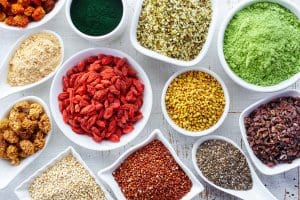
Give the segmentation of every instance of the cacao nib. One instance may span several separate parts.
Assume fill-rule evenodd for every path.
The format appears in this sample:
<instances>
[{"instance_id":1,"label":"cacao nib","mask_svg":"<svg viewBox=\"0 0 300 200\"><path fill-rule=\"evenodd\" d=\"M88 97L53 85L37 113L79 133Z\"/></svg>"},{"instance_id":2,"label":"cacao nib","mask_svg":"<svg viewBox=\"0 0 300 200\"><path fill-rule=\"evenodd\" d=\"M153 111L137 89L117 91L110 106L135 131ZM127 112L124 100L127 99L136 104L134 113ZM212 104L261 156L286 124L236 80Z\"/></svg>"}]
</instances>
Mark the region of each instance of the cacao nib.
<instances>
[{"instance_id":1,"label":"cacao nib","mask_svg":"<svg viewBox=\"0 0 300 200\"><path fill-rule=\"evenodd\" d=\"M244 118L245 127L249 144L256 156L265 164L271 167L281 163L291 163L295 159L300 158L300 97L282 97L273 100L270 102L255 109L249 116Z\"/></svg>"}]
</instances>

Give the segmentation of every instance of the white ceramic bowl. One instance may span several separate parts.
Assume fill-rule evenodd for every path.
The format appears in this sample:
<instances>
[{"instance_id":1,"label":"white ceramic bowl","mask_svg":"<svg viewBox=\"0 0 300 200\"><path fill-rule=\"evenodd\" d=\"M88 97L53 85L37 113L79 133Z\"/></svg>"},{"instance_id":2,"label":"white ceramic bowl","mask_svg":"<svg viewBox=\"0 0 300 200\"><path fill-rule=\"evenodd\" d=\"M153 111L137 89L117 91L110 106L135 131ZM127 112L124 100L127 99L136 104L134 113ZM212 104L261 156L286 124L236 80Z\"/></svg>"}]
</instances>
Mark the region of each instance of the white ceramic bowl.
<instances>
[{"instance_id":1,"label":"white ceramic bowl","mask_svg":"<svg viewBox=\"0 0 300 200\"><path fill-rule=\"evenodd\" d=\"M245 200L276 200L276 199L265 187L258 177L255 171L250 162L239 146L229 139L221 136L211 135L209 136L202 137L193 145L192 154L192 159L194 167L201 178L212 186L222 191ZM253 187L249 190L241 191L243 190L237 190L225 189L217 185L216 185L205 177L202 173L198 166L196 157L199 146L203 143L209 140L219 140L227 142L231 144L237 148L245 157L249 166L253 183Z\"/></svg>"},{"instance_id":2,"label":"white ceramic bowl","mask_svg":"<svg viewBox=\"0 0 300 200\"><path fill-rule=\"evenodd\" d=\"M92 42L110 42L118 38L124 31L127 24L128 12L128 7L126 1L127 0L119 0L122 1L123 9L123 15L117 27L111 32L107 34L99 36L93 36L86 34L82 32L74 25L72 21L70 12L71 6L73 0L67 0L65 11L67 21L70 26L75 33L84 39L88 40Z\"/></svg>"},{"instance_id":3,"label":"white ceramic bowl","mask_svg":"<svg viewBox=\"0 0 300 200\"><path fill-rule=\"evenodd\" d=\"M197 195L204 190L203 186L202 185L196 178L192 173L184 164L179 158L174 150L170 144L164 137L160 130L156 129L150 135L146 140L135 146L129 149L121 156L110 166L98 172L98 175L101 179L102 180L108 184L113 191L116 197L120 200L124 200L126 199L118 184L115 180L112 174L122 163L125 159L133 153L145 146L154 140L157 139L162 142L172 155L175 160L192 182L192 187L189 193L186 194L182 199L182 200L186 200L194 198Z\"/></svg>"},{"instance_id":4,"label":"white ceramic bowl","mask_svg":"<svg viewBox=\"0 0 300 200\"><path fill-rule=\"evenodd\" d=\"M54 7L52 11L45 15L44 18L39 21L33 21L28 24L25 28L16 27L14 26L10 26L6 24L3 22L0 23L0 29L4 29L12 31L23 31L33 29L39 27L43 25L49 21L57 15L60 10L61 10L65 3L65 0L58 0Z\"/></svg>"},{"instance_id":5,"label":"white ceramic bowl","mask_svg":"<svg viewBox=\"0 0 300 200\"><path fill-rule=\"evenodd\" d=\"M300 97L300 91L298 90L288 90L281 92L264 99L261 100L251 105L242 112L239 119L239 123L240 129L244 143L252 161L258 170L262 173L266 175L274 175L285 172L292 169L300 166L300 158L294 160L292 163L288 164L278 164L272 167L270 167L265 164L259 159L257 158L249 144L247 137L246 129L245 126L244 122L244 118L248 116L256 109L260 106L270 102L271 101L278 98L283 97L291 96L296 97Z\"/></svg>"},{"instance_id":6,"label":"white ceramic bowl","mask_svg":"<svg viewBox=\"0 0 300 200\"><path fill-rule=\"evenodd\" d=\"M7 116L9 112L16 103L26 100L32 102L36 102L43 106L45 112L49 117L49 118L51 125L51 130L48 134L46 138L46 143L44 148L32 155L22 160L21 159L20 165L16 166L12 166L8 161L0 159L0 175L1 179L0 184L0 189L4 188L19 174L41 154L46 147L49 141L52 134L53 129L53 125L50 111L46 103L41 99L37 97L33 96L26 96L28 97L24 97L12 102L5 110L1 109L0 112L0 119L2 119Z\"/></svg>"},{"instance_id":7,"label":"white ceramic bowl","mask_svg":"<svg viewBox=\"0 0 300 200\"><path fill-rule=\"evenodd\" d=\"M220 28L219 34L218 37L218 54L223 68L228 75L234 82L243 87L250 90L260 92L273 92L285 89L296 82L300 79L300 71L299 73L280 83L272 86L260 86L249 83L244 80L235 74L229 66L225 58L223 49L225 32L233 16L241 10L249 6L258 2L272 2L277 3L288 9L300 18L300 9L294 4L288 0L246 0L244 1L243 1L231 11L225 19Z\"/></svg>"},{"instance_id":8,"label":"white ceramic bowl","mask_svg":"<svg viewBox=\"0 0 300 200\"><path fill-rule=\"evenodd\" d=\"M222 79L215 73L214 72L207 69L201 68L190 68L192 69L187 69L179 71L172 75L166 83L163 89L161 100L161 105L163 114L170 126L178 132L184 135L194 137L203 136L213 132L221 126L227 116L228 112L229 112L230 100L228 89ZM165 102L165 96L168 88L172 81L180 75L185 73L189 71L197 71L204 72L210 75L216 79L221 85L223 90L226 103L225 104L224 111L217 123L208 129L202 131L192 132L194 131L189 131L179 126L172 120L167 111L166 105Z\"/></svg>"},{"instance_id":9,"label":"white ceramic bowl","mask_svg":"<svg viewBox=\"0 0 300 200\"><path fill-rule=\"evenodd\" d=\"M58 126L65 135L73 142L85 148L98 151L103 151L115 149L125 145L134 139L142 130L146 124L149 118L151 112L152 106L152 90L150 82L147 75L139 64L133 59L128 55L120 51L112 49L104 48L96 48L92 49L87 49L79 52L67 60L59 70L54 78L50 91L50 105L53 116ZM144 117L135 124L134 125L134 130L128 134L122 135L118 143L111 142L106 140L99 143L94 142L91 137L85 135L81 135L74 133L69 125L64 123L61 113L59 109L58 96L62 91L62 78L67 72L71 68L87 57L100 54L100 53L110 55L126 58L128 62L137 73L140 80L144 83L145 87L144 94L144 102L141 111L143 113Z\"/></svg>"},{"instance_id":10,"label":"white ceramic bowl","mask_svg":"<svg viewBox=\"0 0 300 200\"><path fill-rule=\"evenodd\" d=\"M143 1L144 0L138 0L136 4L135 11L132 21L130 29L130 40L135 49L141 53L152 58L166 62L175 65L185 67L189 67L195 65L201 61L205 56L208 50L212 40L216 28L217 18L217 13L219 13L217 4L219 2L215 0L211 0L213 13L212 14L212 18L205 43L202 48L197 57L193 60L189 61L185 61L172 58L161 54L152 50L146 48L141 45L137 39L137 33L136 35L139 18L142 9Z\"/></svg>"},{"instance_id":11,"label":"white ceramic bowl","mask_svg":"<svg viewBox=\"0 0 300 200\"><path fill-rule=\"evenodd\" d=\"M25 34L25 35L18 39L11 49L9 50L7 55L3 60L0 66L0 91L1 91L0 95L0 99L5 97L13 93L26 90L27 89L32 88L41 84L42 84L52 78L56 72L59 68L63 61L64 55L64 46L62 38L56 33L52 31L46 30L42 30L40 31L36 31L29 33ZM44 33L43 32L51 34L55 36L58 40L60 44L61 48L61 60L60 62L54 71L49 74L44 78L34 83L23 86L18 86L14 87L8 84L7 81L7 75L9 68L9 63L16 50L17 50L21 43L29 37L34 34L40 33ZM58 1L62 1L64 0L60 0Z\"/></svg>"},{"instance_id":12,"label":"white ceramic bowl","mask_svg":"<svg viewBox=\"0 0 300 200\"><path fill-rule=\"evenodd\" d=\"M113 199L110 194L101 183L94 174L88 167L81 157L72 147L68 147L67 149L60 153L48 163L38 170L32 175L23 182L15 189L15 193L20 200L31 200L31 198L28 190L30 186L36 178L40 176L43 172L47 171L49 168L53 166L59 161L68 155L71 154L75 157L77 161L81 163L81 164L90 174L95 180L96 182L104 193L107 200L113 200Z\"/></svg>"}]
</instances>

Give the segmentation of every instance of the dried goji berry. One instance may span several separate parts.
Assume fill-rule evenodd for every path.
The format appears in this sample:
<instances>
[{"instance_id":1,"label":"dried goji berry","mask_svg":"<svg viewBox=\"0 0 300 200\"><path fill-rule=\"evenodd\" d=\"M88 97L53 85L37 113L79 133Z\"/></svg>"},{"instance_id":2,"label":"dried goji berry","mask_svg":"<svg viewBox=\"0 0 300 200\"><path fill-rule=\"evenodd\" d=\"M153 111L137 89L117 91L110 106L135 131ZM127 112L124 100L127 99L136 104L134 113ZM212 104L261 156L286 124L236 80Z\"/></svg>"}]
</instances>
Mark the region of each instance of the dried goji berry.
<instances>
[{"instance_id":1,"label":"dried goji berry","mask_svg":"<svg viewBox=\"0 0 300 200\"><path fill-rule=\"evenodd\" d=\"M109 107L105 109L103 117L105 119L109 119L113 114L113 108L111 107Z\"/></svg>"},{"instance_id":2,"label":"dried goji berry","mask_svg":"<svg viewBox=\"0 0 300 200\"><path fill-rule=\"evenodd\" d=\"M114 75L115 77L115 74L113 68L110 68L103 70L100 74L103 79L106 80L110 80Z\"/></svg>"},{"instance_id":3,"label":"dried goji berry","mask_svg":"<svg viewBox=\"0 0 300 200\"><path fill-rule=\"evenodd\" d=\"M118 135L114 134L111 134L113 135L109 135L111 136L107 139L113 142L119 142L120 141L120 137Z\"/></svg>"},{"instance_id":4,"label":"dried goji berry","mask_svg":"<svg viewBox=\"0 0 300 200\"><path fill-rule=\"evenodd\" d=\"M116 63L117 67L122 67L126 62L126 58L123 58L121 59Z\"/></svg>"},{"instance_id":5,"label":"dried goji berry","mask_svg":"<svg viewBox=\"0 0 300 200\"><path fill-rule=\"evenodd\" d=\"M106 56L101 59L102 63L102 65L109 65L113 60L114 59L110 56Z\"/></svg>"},{"instance_id":6,"label":"dried goji berry","mask_svg":"<svg viewBox=\"0 0 300 200\"><path fill-rule=\"evenodd\" d=\"M97 56L91 56L87 58L87 62L92 63L93 63L98 59Z\"/></svg>"},{"instance_id":7,"label":"dried goji berry","mask_svg":"<svg viewBox=\"0 0 300 200\"><path fill-rule=\"evenodd\" d=\"M106 125L104 121L98 120L97 119L96 123L99 127L104 128L105 128L105 124Z\"/></svg>"},{"instance_id":8,"label":"dried goji berry","mask_svg":"<svg viewBox=\"0 0 300 200\"><path fill-rule=\"evenodd\" d=\"M126 134L132 131L133 129L134 131L134 126L132 125L126 125L128 126L123 129L123 133Z\"/></svg>"},{"instance_id":9,"label":"dried goji berry","mask_svg":"<svg viewBox=\"0 0 300 200\"><path fill-rule=\"evenodd\" d=\"M62 112L63 118L63 120L66 124L68 121L68 115L67 110L63 110L63 114Z\"/></svg>"},{"instance_id":10,"label":"dried goji berry","mask_svg":"<svg viewBox=\"0 0 300 200\"><path fill-rule=\"evenodd\" d=\"M68 98L69 97L69 93L67 92L63 92L59 94L58 99L60 100L64 100Z\"/></svg>"},{"instance_id":11,"label":"dried goji berry","mask_svg":"<svg viewBox=\"0 0 300 200\"><path fill-rule=\"evenodd\" d=\"M91 128L96 122L98 116L96 115L92 115L94 116L91 116L87 122L87 128Z\"/></svg>"},{"instance_id":12,"label":"dried goji berry","mask_svg":"<svg viewBox=\"0 0 300 200\"><path fill-rule=\"evenodd\" d=\"M83 115L87 114L96 110L96 107L93 105L89 105L85 107L80 110L82 111L79 113Z\"/></svg>"},{"instance_id":13,"label":"dried goji berry","mask_svg":"<svg viewBox=\"0 0 300 200\"><path fill-rule=\"evenodd\" d=\"M91 137L97 142L101 142L104 138L114 142L118 142L122 134L130 133L134 128L133 124L143 117L140 109L143 103L143 99L144 85L137 77L136 71L128 64L125 58L116 57L101 54L86 58L70 69L62 79L63 85L63 91L58 95L59 104L59 108L62 113L64 122L69 124L74 132L78 134L85 134Z\"/></svg>"}]
</instances>

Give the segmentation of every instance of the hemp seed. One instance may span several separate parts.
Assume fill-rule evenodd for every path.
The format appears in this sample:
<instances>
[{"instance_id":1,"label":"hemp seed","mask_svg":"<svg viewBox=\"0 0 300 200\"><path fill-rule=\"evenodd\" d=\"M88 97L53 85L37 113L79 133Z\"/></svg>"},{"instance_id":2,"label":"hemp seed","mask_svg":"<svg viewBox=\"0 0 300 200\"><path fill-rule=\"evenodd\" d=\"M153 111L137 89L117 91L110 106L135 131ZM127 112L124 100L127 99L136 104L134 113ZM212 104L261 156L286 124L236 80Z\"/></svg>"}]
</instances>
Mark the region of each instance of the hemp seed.
<instances>
[{"instance_id":1,"label":"hemp seed","mask_svg":"<svg viewBox=\"0 0 300 200\"><path fill-rule=\"evenodd\" d=\"M195 59L200 52L206 40L207 35L212 16L211 0L188 0L184 1L178 0L144 0L137 28L137 39L143 47L147 48L154 51L172 58L188 61Z\"/></svg>"}]
</instances>

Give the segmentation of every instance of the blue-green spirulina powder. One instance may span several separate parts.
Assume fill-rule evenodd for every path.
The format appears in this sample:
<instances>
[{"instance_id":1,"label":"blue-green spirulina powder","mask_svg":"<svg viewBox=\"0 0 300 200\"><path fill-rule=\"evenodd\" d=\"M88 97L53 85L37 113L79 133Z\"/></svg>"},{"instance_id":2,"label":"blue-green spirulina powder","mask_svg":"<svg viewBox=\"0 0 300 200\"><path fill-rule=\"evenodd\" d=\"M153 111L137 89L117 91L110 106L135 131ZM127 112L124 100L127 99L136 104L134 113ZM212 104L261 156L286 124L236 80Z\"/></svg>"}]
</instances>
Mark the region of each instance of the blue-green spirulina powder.
<instances>
[{"instance_id":1,"label":"blue-green spirulina powder","mask_svg":"<svg viewBox=\"0 0 300 200\"><path fill-rule=\"evenodd\" d=\"M292 12L278 4L267 2L259 2L251 5L240 11L233 17L226 30L224 40L224 52L225 58L232 71L244 80L255 85L266 86L275 85L289 78L299 72L300 72L300 20Z\"/></svg>"},{"instance_id":2,"label":"blue-green spirulina powder","mask_svg":"<svg viewBox=\"0 0 300 200\"><path fill-rule=\"evenodd\" d=\"M121 0L73 0L71 5L70 12L72 21L76 28L82 32L88 35L93 36L99 36L107 34L114 30L119 24L121 20L123 13L123 6Z\"/></svg>"}]
</instances>

